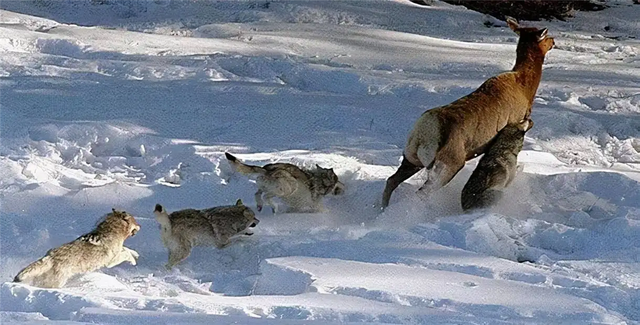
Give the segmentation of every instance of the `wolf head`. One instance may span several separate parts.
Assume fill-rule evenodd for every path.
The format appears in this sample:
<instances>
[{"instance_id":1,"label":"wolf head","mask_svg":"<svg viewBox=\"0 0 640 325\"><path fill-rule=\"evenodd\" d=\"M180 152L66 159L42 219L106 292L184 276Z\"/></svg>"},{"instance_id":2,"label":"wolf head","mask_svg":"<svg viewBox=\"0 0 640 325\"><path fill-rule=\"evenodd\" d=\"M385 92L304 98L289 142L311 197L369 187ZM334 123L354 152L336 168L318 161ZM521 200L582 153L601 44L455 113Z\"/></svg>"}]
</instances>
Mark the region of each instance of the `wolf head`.
<instances>
[{"instance_id":1,"label":"wolf head","mask_svg":"<svg viewBox=\"0 0 640 325\"><path fill-rule=\"evenodd\" d=\"M335 195L340 195L344 193L344 184L340 182L332 167L328 169L323 168L316 164L316 170L315 174L321 184L320 192L324 195L332 194Z\"/></svg>"},{"instance_id":2,"label":"wolf head","mask_svg":"<svg viewBox=\"0 0 640 325\"><path fill-rule=\"evenodd\" d=\"M156 219L160 224L162 226L166 227L170 227L170 224L169 215L162 205L158 204L155 205L154 214Z\"/></svg>"},{"instance_id":3,"label":"wolf head","mask_svg":"<svg viewBox=\"0 0 640 325\"><path fill-rule=\"evenodd\" d=\"M104 224L104 225L108 224L111 225L115 224L127 230L128 237L135 236L141 227L132 215L124 211L117 211L114 207L111 212L107 217L98 227Z\"/></svg>"},{"instance_id":4,"label":"wolf head","mask_svg":"<svg viewBox=\"0 0 640 325\"><path fill-rule=\"evenodd\" d=\"M244 207L243 216L249 220L249 223L248 228L255 228L260 221L255 217L255 215L254 211L250 208L245 206L241 200L242 199L238 199L236 202L236 206L239 206Z\"/></svg>"},{"instance_id":5,"label":"wolf head","mask_svg":"<svg viewBox=\"0 0 640 325\"><path fill-rule=\"evenodd\" d=\"M238 222L243 223L240 225L234 226L234 228L239 230L239 233L243 233L245 235L253 235L252 229L256 227L260 222L255 216L254 211L250 208L244 205L241 199L237 199L236 204L232 206L232 210L238 211L238 209L241 209L242 217L239 218ZM229 216L237 215L237 211Z\"/></svg>"}]
</instances>

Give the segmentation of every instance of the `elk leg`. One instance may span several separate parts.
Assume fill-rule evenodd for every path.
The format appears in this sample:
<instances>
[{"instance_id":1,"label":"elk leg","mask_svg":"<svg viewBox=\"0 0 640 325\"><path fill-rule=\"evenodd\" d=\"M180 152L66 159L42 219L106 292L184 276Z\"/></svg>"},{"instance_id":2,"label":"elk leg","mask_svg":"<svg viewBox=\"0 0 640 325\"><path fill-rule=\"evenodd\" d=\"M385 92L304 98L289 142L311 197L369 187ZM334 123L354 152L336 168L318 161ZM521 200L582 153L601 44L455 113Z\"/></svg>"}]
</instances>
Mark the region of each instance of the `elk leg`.
<instances>
[{"instance_id":1,"label":"elk leg","mask_svg":"<svg viewBox=\"0 0 640 325\"><path fill-rule=\"evenodd\" d=\"M424 184L418 191L428 197L432 193L443 187L448 184L459 171L463 168L465 163L464 159L460 162L451 162L447 164L440 161L436 161L433 168L430 172L428 179Z\"/></svg>"},{"instance_id":2,"label":"elk leg","mask_svg":"<svg viewBox=\"0 0 640 325\"><path fill-rule=\"evenodd\" d=\"M387 207L392 193L400 184L415 174L423 168L423 167L416 166L411 163L404 156L401 164L397 171L391 176L387 180L386 185L384 190L381 205L382 210Z\"/></svg>"}]
</instances>

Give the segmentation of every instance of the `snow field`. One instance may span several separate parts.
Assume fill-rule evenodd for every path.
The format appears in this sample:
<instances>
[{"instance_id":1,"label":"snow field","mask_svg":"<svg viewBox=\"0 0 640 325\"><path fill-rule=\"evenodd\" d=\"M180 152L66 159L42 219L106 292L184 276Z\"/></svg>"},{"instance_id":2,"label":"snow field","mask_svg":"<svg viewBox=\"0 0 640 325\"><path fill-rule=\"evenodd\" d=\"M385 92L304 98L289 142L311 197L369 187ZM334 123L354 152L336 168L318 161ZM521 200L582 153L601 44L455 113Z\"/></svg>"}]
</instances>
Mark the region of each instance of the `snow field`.
<instances>
[{"instance_id":1,"label":"snow field","mask_svg":"<svg viewBox=\"0 0 640 325\"><path fill-rule=\"evenodd\" d=\"M496 208L482 213L462 214L458 194L476 162L471 160L451 184L426 201L414 193L426 175L421 172L394 192L391 206L381 215L372 207L397 165L408 130L424 110L447 103L475 89L483 80L513 65L516 36L504 28L484 28L482 15L441 3L433 8L419 7L404 1L348 2L270 2L239 2L119 1L96 6L81 2L3 1L0 16L1 163L0 274L1 322L62 323L275 323L279 324L355 322L390 323L635 323L640 321L640 153L640 101L637 21L638 7L617 6L600 15L580 12L574 21L534 23L549 27L559 46L550 52L532 115L536 125L529 133L519 160L525 167ZM303 166L333 167L347 187L345 195L325 198L329 214L260 214L256 234L226 249L196 248L184 263L170 273L162 268L167 258L151 211L157 202L169 210L231 204L239 198L253 207L254 183L232 172L222 155L227 150L249 163L290 162ZM113 206L134 214L143 229L125 244L141 253L139 263L82 275L62 289L46 290L8 282L23 267L49 250L86 232ZM600 29L606 23L614 28L606 33Z\"/></svg>"}]
</instances>

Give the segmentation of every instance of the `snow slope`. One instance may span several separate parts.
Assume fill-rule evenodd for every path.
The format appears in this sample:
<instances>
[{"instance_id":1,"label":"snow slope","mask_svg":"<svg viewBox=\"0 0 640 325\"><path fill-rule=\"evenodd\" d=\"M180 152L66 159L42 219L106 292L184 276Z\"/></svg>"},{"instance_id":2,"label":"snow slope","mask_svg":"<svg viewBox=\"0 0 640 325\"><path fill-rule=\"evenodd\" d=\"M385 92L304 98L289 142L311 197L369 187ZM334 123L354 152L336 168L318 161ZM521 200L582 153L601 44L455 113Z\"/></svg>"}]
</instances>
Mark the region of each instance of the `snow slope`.
<instances>
[{"instance_id":1,"label":"snow slope","mask_svg":"<svg viewBox=\"0 0 640 325\"><path fill-rule=\"evenodd\" d=\"M425 177L422 172L398 188L384 214L373 209L387 178L398 166L407 133L420 113L469 93L489 77L512 67L517 37L506 27L485 28L483 15L439 2L433 7L421 7L404 0L364 1L99 1L0 1L0 205L0 319L2 323L189 323L226 324L441 323L452 324L571 323L640 323L640 154L640 6L622 0L603 12L581 13L569 22L522 22L549 28L558 46L549 53L532 115L536 125L528 134L520 160L524 168L500 204L489 212L462 214L458 195L476 162L471 160L451 184L426 201L414 193ZM198 247L178 269L165 271L166 256L151 209L159 202L169 210L231 204L239 198L254 207L254 183L232 172L222 155L226 151L257 165L277 161L334 168L347 187L345 196L326 198L327 214L260 214L255 235L223 250ZM112 206L134 214L143 229L125 244L141 253L137 267L126 264L76 277L63 289L42 289L9 282L18 271L50 249L86 233Z\"/></svg>"}]
</instances>

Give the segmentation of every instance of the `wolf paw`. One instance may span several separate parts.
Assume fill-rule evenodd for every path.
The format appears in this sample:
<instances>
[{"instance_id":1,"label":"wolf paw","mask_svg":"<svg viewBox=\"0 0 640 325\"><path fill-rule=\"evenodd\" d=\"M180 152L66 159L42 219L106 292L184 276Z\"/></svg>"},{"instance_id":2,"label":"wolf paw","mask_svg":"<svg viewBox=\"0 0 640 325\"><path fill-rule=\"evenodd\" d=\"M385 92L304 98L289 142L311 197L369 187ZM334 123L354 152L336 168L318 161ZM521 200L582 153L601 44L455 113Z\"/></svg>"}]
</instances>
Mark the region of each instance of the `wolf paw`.
<instances>
[{"instance_id":1,"label":"wolf paw","mask_svg":"<svg viewBox=\"0 0 640 325\"><path fill-rule=\"evenodd\" d=\"M123 252L127 254L127 256L125 260L129 262L133 265L137 265L137 258L139 258L139 253L134 250L124 247L123 248Z\"/></svg>"},{"instance_id":2,"label":"wolf paw","mask_svg":"<svg viewBox=\"0 0 640 325\"><path fill-rule=\"evenodd\" d=\"M140 256L139 253L133 250L131 250L131 254L134 258L135 259L137 260L139 257Z\"/></svg>"},{"instance_id":3,"label":"wolf paw","mask_svg":"<svg viewBox=\"0 0 640 325\"><path fill-rule=\"evenodd\" d=\"M258 212L262 211L263 207L262 205L257 205L257 210Z\"/></svg>"},{"instance_id":4,"label":"wolf paw","mask_svg":"<svg viewBox=\"0 0 640 325\"><path fill-rule=\"evenodd\" d=\"M132 255L131 254L127 260L130 264L135 266L136 264L137 266L137 262L136 257L135 257Z\"/></svg>"}]
</instances>

